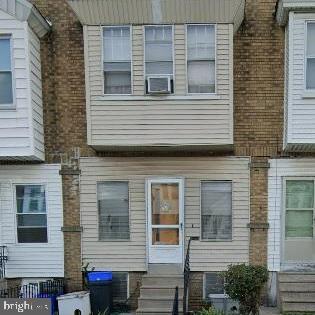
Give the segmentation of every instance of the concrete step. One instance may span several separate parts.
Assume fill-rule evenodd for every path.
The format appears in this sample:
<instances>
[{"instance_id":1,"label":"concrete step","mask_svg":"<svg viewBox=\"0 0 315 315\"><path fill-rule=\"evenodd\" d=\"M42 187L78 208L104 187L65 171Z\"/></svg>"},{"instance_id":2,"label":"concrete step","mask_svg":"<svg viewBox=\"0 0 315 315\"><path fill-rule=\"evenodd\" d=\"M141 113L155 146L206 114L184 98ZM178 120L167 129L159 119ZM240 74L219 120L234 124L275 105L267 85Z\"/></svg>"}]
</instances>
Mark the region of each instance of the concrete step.
<instances>
[{"instance_id":1,"label":"concrete step","mask_svg":"<svg viewBox=\"0 0 315 315\"><path fill-rule=\"evenodd\" d=\"M153 308L139 308L136 312L136 314L143 315L171 315L172 313L172 309L165 308L157 310ZM180 315L183 314L181 310L179 308L179 313Z\"/></svg>"},{"instance_id":2,"label":"concrete step","mask_svg":"<svg viewBox=\"0 0 315 315\"><path fill-rule=\"evenodd\" d=\"M163 298L167 298L175 295L175 288L173 287L164 287L146 286L142 286L140 289L140 296L146 298L154 297L158 296ZM181 288L179 288L179 297L182 297L183 295L183 287Z\"/></svg>"},{"instance_id":3,"label":"concrete step","mask_svg":"<svg viewBox=\"0 0 315 315\"><path fill-rule=\"evenodd\" d=\"M315 292L282 292L281 295L281 300L284 304L284 302L301 303L305 303L314 302L315 300Z\"/></svg>"},{"instance_id":4,"label":"concrete step","mask_svg":"<svg viewBox=\"0 0 315 315\"><path fill-rule=\"evenodd\" d=\"M315 283L315 273L280 273L279 276L279 283Z\"/></svg>"},{"instance_id":5,"label":"concrete step","mask_svg":"<svg viewBox=\"0 0 315 315\"><path fill-rule=\"evenodd\" d=\"M282 303L282 312L315 312L315 302L305 303L306 302L300 303L292 303L284 302L286 303Z\"/></svg>"},{"instance_id":6,"label":"concrete step","mask_svg":"<svg viewBox=\"0 0 315 315\"><path fill-rule=\"evenodd\" d=\"M179 275L183 274L183 268L181 264L149 264L148 269L148 274L151 275Z\"/></svg>"},{"instance_id":7,"label":"concrete step","mask_svg":"<svg viewBox=\"0 0 315 315\"><path fill-rule=\"evenodd\" d=\"M315 292L315 283L307 283L309 282L304 283L286 282L284 283L279 283L279 288L280 294L283 292Z\"/></svg>"},{"instance_id":8,"label":"concrete step","mask_svg":"<svg viewBox=\"0 0 315 315\"><path fill-rule=\"evenodd\" d=\"M176 286L183 287L183 281L184 283L183 275L148 275L150 274L143 276L142 281L142 285L145 286L149 286L154 285L158 287L161 286L161 287L165 287L167 286L171 288L175 288Z\"/></svg>"},{"instance_id":9,"label":"concrete step","mask_svg":"<svg viewBox=\"0 0 315 315\"><path fill-rule=\"evenodd\" d=\"M158 310L163 309L161 310L166 309L172 310L173 306L173 298L162 298L158 297L155 299L150 298L146 298L140 297L138 300L138 308L143 309L151 308L154 309ZM179 309L182 309L183 305L183 304L182 300L179 300Z\"/></svg>"}]
</instances>

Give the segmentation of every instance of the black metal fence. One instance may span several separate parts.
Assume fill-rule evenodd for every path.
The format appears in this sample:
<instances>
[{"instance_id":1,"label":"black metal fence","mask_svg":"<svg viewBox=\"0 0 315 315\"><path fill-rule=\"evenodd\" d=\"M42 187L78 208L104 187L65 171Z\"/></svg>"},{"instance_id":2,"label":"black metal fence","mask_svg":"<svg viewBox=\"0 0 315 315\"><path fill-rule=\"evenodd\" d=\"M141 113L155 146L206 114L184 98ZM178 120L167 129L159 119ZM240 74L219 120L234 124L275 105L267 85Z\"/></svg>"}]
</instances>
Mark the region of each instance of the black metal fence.
<instances>
[{"instance_id":1,"label":"black metal fence","mask_svg":"<svg viewBox=\"0 0 315 315\"><path fill-rule=\"evenodd\" d=\"M4 278L5 276L5 270L7 259L8 259L7 254L7 247L5 246L0 246L0 279Z\"/></svg>"},{"instance_id":2,"label":"black metal fence","mask_svg":"<svg viewBox=\"0 0 315 315\"><path fill-rule=\"evenodd\" d=\"M179 313L179 296L178 287L176 287L175 290L175 292L173 304L172 315L178 315Z\"/></svg>"}]
</instances>

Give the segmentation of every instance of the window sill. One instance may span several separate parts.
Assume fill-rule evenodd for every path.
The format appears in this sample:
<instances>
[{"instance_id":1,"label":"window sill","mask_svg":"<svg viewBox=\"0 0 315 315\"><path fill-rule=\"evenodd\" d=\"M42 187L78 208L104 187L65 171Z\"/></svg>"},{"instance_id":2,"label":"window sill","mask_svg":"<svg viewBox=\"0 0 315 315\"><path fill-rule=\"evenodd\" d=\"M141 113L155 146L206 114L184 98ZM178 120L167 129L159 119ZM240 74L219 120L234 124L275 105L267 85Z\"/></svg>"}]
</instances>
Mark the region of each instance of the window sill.
<instances>
[{"instance_id":1,"label":"window sill","mask_svg":"<svg viewBox=\"0 0 315 315\"><path fill-rule=\"evenodd\" d=\"M0 111L16 111L16 107L13 105L0 105Z\"/></svg>"},{"instance_id":2,"label":"window sill","mask_svg":"<svg viewBox=\"0 0 315 315\"><path fill-rule=\"evenodd\" d=\"M233 239L200 239L200 242L213 243L215 243L220 242L220 243L224 242L228 243L233 242Z\"/></svg>"},{"instance_id":3,"label":"window sill","mask_svg":"<svg viewBox=\"0 0 315 315\"><path fill-rule=\"evenodd\" d=\"M151 101L172 100L220 100L221 98L219 95L215 94L207 94L205 95L197 94L195 95L158 95L154 96L150 95L106 95L100 96L95 98L95 100L118 101L126 100L129 101L145 101L149 100Z\"/></svg>"},{"instance_id":4,"label":"window sill","mask_svg":"<svg viewBox=\"0 0 315 315\"><path fill-rule=\"evenodd\" d=\"M302 93L302 98L307 99L312 99L314 98L315 100L315 91L304 91L303 95Z\"/></svg>"}]
</instances>

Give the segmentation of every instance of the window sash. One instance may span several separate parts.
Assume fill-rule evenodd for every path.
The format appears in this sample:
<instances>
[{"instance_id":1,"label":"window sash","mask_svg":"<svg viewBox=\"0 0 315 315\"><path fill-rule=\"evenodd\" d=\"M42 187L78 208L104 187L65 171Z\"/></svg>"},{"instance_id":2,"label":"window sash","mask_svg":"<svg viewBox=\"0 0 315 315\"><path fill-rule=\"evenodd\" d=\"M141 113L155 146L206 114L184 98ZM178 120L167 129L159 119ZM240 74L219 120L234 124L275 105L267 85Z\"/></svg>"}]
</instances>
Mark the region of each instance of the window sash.
<instances>
[{"instance_id":1,"label":"window sash","mask_svg":"<svg viewBox=\"0 0 315 315\"><path fill-rule=\"evenodd\" d=\"M306 68L306 89L311 90L315 89L315 36L315 22L307 22L306 27L306 62L305 64Z\"/></svg>"},{"instance_id":2,"label":"window sash","mask_svg":"<svg viewBox=\"0 0 315 315\"><path fill-rule=\"evenodd\" d=\"M98 210L99 214L99 240L124 239L130 239L130 230L129 226L130 222L129 215L129 191L128 182L122 181L110 181L106 182L98 182L97 187Z\"/></svg>"},{"instance_id":3,"label":"window sash","mask_svg":"<svg viewBox=\"0 0 315 315\"><path fill-rule=\"evenodd\" d=\"M113 288L113 300L114 304L117 303L117 304L126 302L128 298L128 273L126 272L113 272L112 286Z\"/></svg>"},{"instance_id":4,"label":"window sash","mask_svg":"<svg viewBox=\"0 0 315 315\"><path fill-rule=\"evenodd\" d=\"M0 57L1 55L0 62L0 107L4 105L12 105L13 101L13 80L12 65L11 42L11 36L6 36L0 35Z\"/></svg>"},{"instance_id":5,"label":"window sash","mask_svg":"<svg viewBox=\"0 0 315 315\"><path fill-rule=\"evenodd\" d=\"M201 223L201 238L205 240L232 240L232 182L224 181L202 181L201 184Z\"/></svg>"}]
</instances>

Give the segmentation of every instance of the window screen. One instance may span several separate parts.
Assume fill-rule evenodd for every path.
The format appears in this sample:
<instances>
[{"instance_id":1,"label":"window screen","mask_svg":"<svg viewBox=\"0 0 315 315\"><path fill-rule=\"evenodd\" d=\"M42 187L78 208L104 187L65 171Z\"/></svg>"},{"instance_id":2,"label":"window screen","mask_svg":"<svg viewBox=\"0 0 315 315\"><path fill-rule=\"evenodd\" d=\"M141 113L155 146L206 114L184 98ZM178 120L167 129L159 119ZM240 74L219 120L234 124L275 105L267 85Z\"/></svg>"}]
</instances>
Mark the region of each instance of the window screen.
<instances>
[{"instance_id":1,"label":"window screen","mask_svg":"<svg viewBox=\"0 0 315 315\"><path fill-rule=\"evenodd\" d=\"M6 36L0 36L0 107L4 105L12 105L13 101L12 75L11 54L11 41L10 37Z\"/></svg>"},{"instance_id":2,"label":"window screen","mask_svg":"<svg viewBox=\"0 0 315 315\"><path fill-rule=\"evenodd\" d=\"M128 182L112 181L110 182L104 182L98 183L97 192L99 215L99 240L122 239L129 239L129 199Z\"/></svg>"},{"instance_id":3,"label":"window screen","mask_svg":"<svg viewBox=\"0 0 315 315\"><path fill-rule=\"evenodd\" d=\"M215 27L212 25L187 25L187 64L188 86L188 93L215 93Z\"/></svg>"},{"instance_id":4,"label":"window screen","mask_svg":"<svg viewBox=\"0 0 315 315\"><path fill-rule=\"evenodd\" d=\"M314 204L314 181L310 180L287 180L286 183L286 209L285 232L285 236L290 238L299 237L313 237L313 226Z\"/></svg>"},{"instance_id":5,"label":"window screen","mask_svg":"<svg viewBox=\"0 0 315 315\"><path fill-rule=\"evenodd\" d=\"M209 240L230 240L232 237L232 182L216 181L203 181L201 184L201 229L202 239Z\"/></svg>"},{"instance_id":6,"label":"window screen","mask_svg":"<svg viewBox=\"0 0 315 315\"><path fill-rule=\"evenodd\" d=\"M205 273L204 278L205 283L204 284L204 294L206 299L210 298L212 294L213 295L223 295L224 293L224 279L217 273L212 272L210 273Z\"/></svg>"},{"instance_id":7,"label":"window screen","mask_svg":"<svg viewBox=\"0 0 315 315\"><path fill-rule=\"evenodd\" d=\"M16 188L17 221L17 235L19 243L43 243L47 242L47 218L46 209L45 194L45 190L44 186L40 185L17 185Z\"/></svg>"},{"instance_id":8,"label":"window screen","mask_svg":"<svg viewBox=\"0 0 315 315\"><path fill-rule=\"evenodd\" d=\"M131 51L130 30L130 26L124 27L103 27L104 59L104 94L131 94Z\"/></svg>"},{"instance_id":9,"label":"window screen","mask_svg":"<svg viewBox=\"0 0 315 315\"><path fill-rule=\"evenodd\" d=\"M171 88L173 93L173 35L173 31L172 26L145 26L145 72L146 78L149 76L169 76L171 79Z\"/></svg>"},{"instance_id":10,"label":"window screen","mask_svg":"<svg viewBox=\"0 0 315 315\"><path fill-rule=\"evenodd\" d=\"M113 280L112 284L113 298L114 303L125 303L128 298L128 273L124 272L113 272Z\"/></svg>"},{"instance_id":11,"label":"window screen","mask_svg":"<svg viewBox=\"0 0 315 315\"><path fill-rule=\"evenodd\" d=\"M308 23L307 26L307 39L306 60L306 88L309 89L315 89L315 23Z\"/></svg>"}]
</instances>

